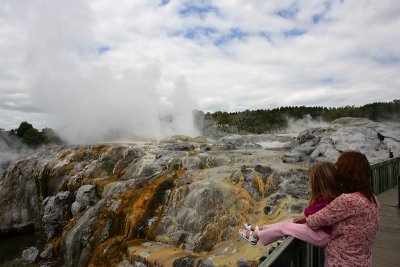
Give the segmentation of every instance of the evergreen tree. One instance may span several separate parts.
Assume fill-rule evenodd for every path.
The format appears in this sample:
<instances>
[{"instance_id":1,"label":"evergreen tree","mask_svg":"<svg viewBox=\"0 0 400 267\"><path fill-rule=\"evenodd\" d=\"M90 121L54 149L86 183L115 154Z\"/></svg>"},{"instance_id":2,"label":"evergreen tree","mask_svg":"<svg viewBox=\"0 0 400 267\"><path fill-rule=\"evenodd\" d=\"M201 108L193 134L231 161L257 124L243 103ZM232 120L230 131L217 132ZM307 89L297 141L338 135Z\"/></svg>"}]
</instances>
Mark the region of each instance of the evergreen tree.
<instances>
[{"instance_id":1,"label":"evergreen tree","mask_svg":"<svg viewBox=\"0 0 400 267\"><path fill-rule=\"evenodd\" d=\"M55 131L50 128L45 128L41 131L35 128L29 122L23 121L17 129L13 129L8 132L10 135L15 136L23 143L31 147L35 147L46 144L62 144L62 141Z\"/></svg>"}]
</instances>

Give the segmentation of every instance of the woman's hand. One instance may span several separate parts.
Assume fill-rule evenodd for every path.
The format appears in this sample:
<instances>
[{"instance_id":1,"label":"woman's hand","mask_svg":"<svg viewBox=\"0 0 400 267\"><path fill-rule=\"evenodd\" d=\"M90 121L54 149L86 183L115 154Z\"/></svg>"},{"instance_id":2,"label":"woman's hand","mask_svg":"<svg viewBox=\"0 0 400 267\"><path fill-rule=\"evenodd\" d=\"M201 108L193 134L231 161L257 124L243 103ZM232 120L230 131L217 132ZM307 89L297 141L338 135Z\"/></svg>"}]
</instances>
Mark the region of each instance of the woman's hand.
<instances>
[{"instance_id":1,"label":"woman's hand","mask_svg":"<svg viewBox=\"0 0 400 267\"><path fill-rule=\"evenodd\" d=\"M302 224L306 223L306 217L303 213L303 215L298 216L294 218L293 217L293 222L296 223Z\"/></svg>"}]
</instances>

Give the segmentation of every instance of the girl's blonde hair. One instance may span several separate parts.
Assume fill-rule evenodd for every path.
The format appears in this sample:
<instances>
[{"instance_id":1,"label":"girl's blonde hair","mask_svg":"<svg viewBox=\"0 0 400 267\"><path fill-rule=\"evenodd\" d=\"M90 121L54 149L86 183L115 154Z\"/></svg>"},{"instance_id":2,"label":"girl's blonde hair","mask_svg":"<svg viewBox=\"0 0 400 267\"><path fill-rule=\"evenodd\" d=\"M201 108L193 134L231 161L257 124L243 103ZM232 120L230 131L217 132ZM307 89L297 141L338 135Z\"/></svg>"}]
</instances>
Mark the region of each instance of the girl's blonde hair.
<instances>
[{"instance_id":1,"label":"girl's blonde hair","mask_svg":"<svg viewBox=\"0 0 400 267\"><path fill-rule=\"evenodd\" d=\"M309 183L310 193L310 204L315 202L315 201L318 196L321 196L329 203L339 195L339 189L338 191L337 181L338 175L334 164L330 162L320 162L311 166L308 172Z\"/></svg>"}]
</instances>

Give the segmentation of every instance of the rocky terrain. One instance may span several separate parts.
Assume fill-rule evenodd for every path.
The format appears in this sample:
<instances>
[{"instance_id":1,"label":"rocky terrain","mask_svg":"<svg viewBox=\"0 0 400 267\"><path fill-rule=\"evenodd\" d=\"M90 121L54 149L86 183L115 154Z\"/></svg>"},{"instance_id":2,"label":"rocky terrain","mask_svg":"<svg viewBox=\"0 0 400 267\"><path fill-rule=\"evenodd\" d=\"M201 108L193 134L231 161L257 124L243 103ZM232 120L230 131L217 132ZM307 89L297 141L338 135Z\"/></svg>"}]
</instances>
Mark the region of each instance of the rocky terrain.
<instances>
[{"instance_id":1,"label":"rocky terrain","mask_svg":"<svg viewBox=\"0 0 400 267\"><path fill-rule=\"evenodd\" d=\"M43 245L20 250L24 262L40 266L257 266L259 259L267 254L268 248L261 245L253 246L238 237L238 231L244 222L271 223L301 212L307 203L307 168L310 163L322 160L335 160L341 151L355 149L366 153L372 163L389 158L389 150L395 157L400 155L400 125L395 123L377 123L361 119L344 118L333 123L328 127L309 129L297 135L229 135L217 140L210 140L204 137L173 136L160 141L153 141L118 144L99 144L75 146L56 146L50 147L12 163L0 178L0 235L6 236L35 231L43 232L45 241Z\"/></svg>"},{"instance_id":2,"label":"rocky terrain","mask_svg":"<svg viewBox=\"0 0 400 267\"><path fill-rule=\"evenodd\" d=\"M374 122L367 119L359 118L342 118L334 121L329 127L308 129L301 132L298 137L297 143L290 153L286 153L283 159L286 162L312 162L324 160L335 160L341 152L348 150L356 150L365 153L371 164L387 159L390 156L399 156L400 146L400 124L391 122Z\"/></svg>"}]
</instances>

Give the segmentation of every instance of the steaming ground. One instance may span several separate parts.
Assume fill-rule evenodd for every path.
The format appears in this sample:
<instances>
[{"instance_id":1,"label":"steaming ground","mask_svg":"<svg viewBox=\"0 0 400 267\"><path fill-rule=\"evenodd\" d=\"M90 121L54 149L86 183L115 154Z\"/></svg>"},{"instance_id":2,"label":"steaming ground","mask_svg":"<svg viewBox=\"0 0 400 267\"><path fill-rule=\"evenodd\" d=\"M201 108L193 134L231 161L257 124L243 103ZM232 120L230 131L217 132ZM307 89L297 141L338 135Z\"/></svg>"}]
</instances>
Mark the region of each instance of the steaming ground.
<instances>
[{"instance_id":1,"label":"steaming ground","mask_svg":"<svg viewBox=\"0 0 400 267\"><path fill-rule=\"evenodd\" d=\"M137 118L129 113L117 120L118 114L122 109L111 111L108 117L91 118L90 113L78 120L69 122L69 128L65 125L57 129L57 133L65 140L72 144L98 143L115 144L123 144L147 142L156 142L173 135L185 135L193 137L201 135L200 131L195 127L191 111L184 114L179 111L179 109L166 104L165 108L165 112L170 115L162 117L159 113L151 112L152 119L145 116ZM324 127L329 124L320 120L313 120L310 116L306 116L303 120L288 119L289 126L287 130L283 130L275 135L263 135L262 141L254 141L264 149L283 149L288 147L299 132L312 127ZM0 176L6 169L10 163L22 158L35 151L19 142L15 139L10 139L3 130L0 136ZM174 97L184 108L181 110L190 109L190 98L185 92L185 82L182 78L176 85L177 90ZM67 121L72 120L65 114L58 114ZM189 98L188 101L178 101L179 96ZM257 135L249 135L249 139L257 139ZM277 140L275 136L288 137ZM84 123L80 120L93 120ZM113 128L109 127L112 122Z\"/></svg>"},{"instance_id":2,"label":"steaming ground","mask_svg":"<svg viewBox=\"0 0 400 267\"><path fill-rule=\"evenodd\" d=\"M0 129L0 180L1 178L3 173L8 167L11 163L33 152L34 150L27 147L16 139L15 138L11 138L6 132Z\"/></svg>"}]
</instances>

